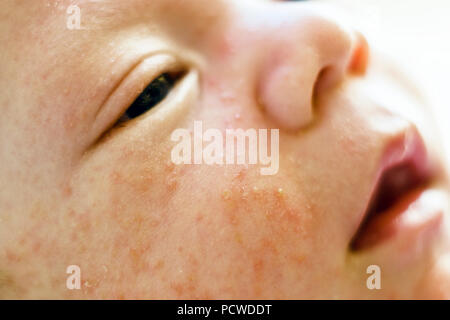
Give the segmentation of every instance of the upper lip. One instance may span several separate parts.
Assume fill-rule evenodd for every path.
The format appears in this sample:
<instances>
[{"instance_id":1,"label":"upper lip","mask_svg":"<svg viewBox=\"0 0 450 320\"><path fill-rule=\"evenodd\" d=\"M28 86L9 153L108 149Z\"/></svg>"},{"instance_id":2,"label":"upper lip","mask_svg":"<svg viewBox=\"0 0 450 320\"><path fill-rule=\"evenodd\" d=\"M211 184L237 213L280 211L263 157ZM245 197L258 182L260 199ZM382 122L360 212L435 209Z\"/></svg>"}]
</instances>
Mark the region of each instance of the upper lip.
<instances>
[{"instance_id":1,"label":"upper lip","mask_svg":"<svg viewBox=\"0 0 450 320\"><path fill-rule=\"evenodd\" d=\"M427 185L431 182L434 172L425 145L421 136L416 127L412 126L392 138L387 144L381 159L379 168L372 189L371 195L364 214L361 218L358 230L354 236L351 245L352 249L357 249L359 234L365 231L364 227L373 215L383 212L396 203L402 195L416 188Z\"/></svg>"}]
</instances>

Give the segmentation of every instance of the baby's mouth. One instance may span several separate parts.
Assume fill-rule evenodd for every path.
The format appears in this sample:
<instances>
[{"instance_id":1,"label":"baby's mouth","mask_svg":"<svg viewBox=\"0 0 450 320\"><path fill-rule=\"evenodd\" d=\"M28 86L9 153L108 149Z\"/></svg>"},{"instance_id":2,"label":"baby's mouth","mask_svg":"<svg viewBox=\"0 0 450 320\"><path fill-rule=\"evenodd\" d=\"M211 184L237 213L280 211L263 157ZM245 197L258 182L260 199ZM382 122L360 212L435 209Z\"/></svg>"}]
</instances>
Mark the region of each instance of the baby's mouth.
<instances>
[{"instance_id":1,"label":"baby's mouth","mask_svg":"<svg viewBox=\"0 0 450 320\"><path fill-rule=\"evenodd\" d=\"M385 159L370 202L363 219L352 241L350 246L353 251L359 251L371 248L390 239L401 232L414 236L422 230L424 226L431 225L440 214L440 210L436 207L434 197L430 196L433 177L433 172L429 163L425 147L418 132L414 129L394 140L386 154Z\"/></svg>"}]
</instances>

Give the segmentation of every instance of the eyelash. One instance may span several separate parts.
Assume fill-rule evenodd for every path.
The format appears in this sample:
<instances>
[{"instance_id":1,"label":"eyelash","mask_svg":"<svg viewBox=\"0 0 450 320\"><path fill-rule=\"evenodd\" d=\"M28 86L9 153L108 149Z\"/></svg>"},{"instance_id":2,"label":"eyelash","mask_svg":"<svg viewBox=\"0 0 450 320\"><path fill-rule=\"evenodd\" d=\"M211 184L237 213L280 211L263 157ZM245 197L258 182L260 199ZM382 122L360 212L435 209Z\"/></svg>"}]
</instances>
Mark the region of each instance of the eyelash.
<instances>
[{"instance_id":1,"label":"eyelash","mask_svg":"<svg viewBox=\"0 0 450 320\"><path fill-rule=\"evenodd\" d=\"M182 73L162 73L145 88L131 105L125 112L121 117L118 122L119 125L127 121L138 117L157 106L160 103L168 96L170 92L174 87L182 75Z\"/></svg>"}]
</instances>

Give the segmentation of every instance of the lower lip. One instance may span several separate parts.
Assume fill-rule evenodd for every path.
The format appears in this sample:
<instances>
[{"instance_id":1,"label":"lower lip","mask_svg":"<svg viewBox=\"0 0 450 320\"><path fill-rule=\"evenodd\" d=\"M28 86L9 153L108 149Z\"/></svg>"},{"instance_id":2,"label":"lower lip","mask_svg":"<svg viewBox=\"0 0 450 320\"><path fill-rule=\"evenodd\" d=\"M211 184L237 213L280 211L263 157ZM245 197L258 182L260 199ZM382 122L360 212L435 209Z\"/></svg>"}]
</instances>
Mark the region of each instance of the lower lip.
<instances>
[{"instance_id":1,"label":"lower lip","mask_svg":"<svg viewBox=\"0 0 450 320\"><path fill-rule=\"evenodd\" d=\"M421 188L412 191L406 195L390 208L384 212L376 214L367 225L363 227L352 246L354 250L364 250L390 242L396 239L400 239L412 245L419 239L423 243L424 238L434 236L442 223L444 211L448 207L449 203L448 196L445 191L427 188Z\"/></svg>"}]
</instances>

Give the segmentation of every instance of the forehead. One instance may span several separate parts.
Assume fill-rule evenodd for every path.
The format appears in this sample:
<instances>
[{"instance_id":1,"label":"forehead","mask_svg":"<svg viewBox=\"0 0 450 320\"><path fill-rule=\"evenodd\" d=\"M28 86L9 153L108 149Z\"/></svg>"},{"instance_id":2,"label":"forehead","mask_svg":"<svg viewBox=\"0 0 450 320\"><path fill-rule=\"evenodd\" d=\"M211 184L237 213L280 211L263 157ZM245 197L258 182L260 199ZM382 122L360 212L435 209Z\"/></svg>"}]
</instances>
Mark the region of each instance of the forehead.
<instances>
[{"instance_id":1,"label":"forehead","mask_svg":"<svg viewBox=\"0 0 450 320\"><path fill-rule=\"evenodd\" d=\"M79 0L69 2L79 6L82 13L85 12L90 20L101 26L106 27L118 25L129 22L144 21L151 23L156 21L161 22L160 19L168 19L163 22L176 23L188 19L191 24L201 23L207 20L211 23L226 12L226 8L233 1L229 0L191 0L187 1L183 0L129 0L125 1L121 0Z\"/></svg>"},{"instance_id":2,"label":"forehead","mask_svg":"<svg viewBox=\"0 0 450 320\"><path fill-rule=\"evenodd\" d=\"M78 44L84 40L90 43L104 39L113 35L119 36L118 31L129 30L136 27L146 35L159 35L163 34L186 43L195 43L206 42L219 30L223 30L226 24L230 21L228 13L235 0L50 0L44 1L0 0L0 9L2 16L0 23L0 46L5 42L11 45L22 47L42 42L50 42L56 47L67 42L67 37L75 37ZM70 18L78 12L67 10L72 6L78 6L82 31L94 31L92 32L68 32L67 24Z\"/></svg>"},{"instance_id":3,"label":"forehead","mask_svg":"<svg viewBox=\"0 0 450 320\"><path fill-rule=\"evenodd\" d=\"M181 19L189 19L191 24L195 24L209 19L211 22L224 14L226 10L234 0L119 0L58 0L36 1L2 0L0 3L0 7L2 14L2 22L12 22L23 23L23 20L19 21L20 18L36 21L43 23L46 21L65 17L68 13L67 9L71 6L78 6L84 23L87 23L91 26L101 27L106 29L132 21L139 21L143 19L153 19L146 21L150 23L158 20L158 18L165 18L171 20L170 22L175 23ZM13 16L16 18L7 20Z\"/></svg>"}]
</instances>

